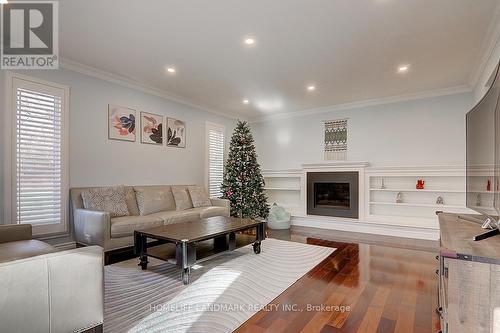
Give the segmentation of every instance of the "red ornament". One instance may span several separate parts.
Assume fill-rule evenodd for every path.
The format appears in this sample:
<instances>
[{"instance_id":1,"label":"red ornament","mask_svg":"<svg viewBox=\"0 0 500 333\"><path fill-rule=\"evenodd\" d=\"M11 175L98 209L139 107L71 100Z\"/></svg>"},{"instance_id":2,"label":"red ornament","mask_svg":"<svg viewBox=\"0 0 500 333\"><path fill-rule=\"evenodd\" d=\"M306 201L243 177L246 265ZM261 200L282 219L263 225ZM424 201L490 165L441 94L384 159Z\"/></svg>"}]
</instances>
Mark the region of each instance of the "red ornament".
<instances>
[{"instance_id":1,"label":"red ornament","mask_svg":"<svg viewBox=\"0 0 500 333\"><path fill-rule=\"evenodd\" d=\"M425 181L420 179L418 181L417 179L416 189L424 189Z\"/></svg>"}]
</instances>

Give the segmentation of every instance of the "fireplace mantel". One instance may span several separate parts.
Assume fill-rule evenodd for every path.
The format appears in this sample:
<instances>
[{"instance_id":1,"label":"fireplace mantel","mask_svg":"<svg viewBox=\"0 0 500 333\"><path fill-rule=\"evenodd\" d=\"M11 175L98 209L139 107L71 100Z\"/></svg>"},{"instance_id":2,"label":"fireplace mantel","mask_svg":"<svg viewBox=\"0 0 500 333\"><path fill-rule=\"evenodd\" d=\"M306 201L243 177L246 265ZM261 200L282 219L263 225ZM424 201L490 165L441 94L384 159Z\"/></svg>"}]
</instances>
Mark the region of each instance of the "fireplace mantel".
<instances>
[{"instance_id":1,"label":"fireplace mantel","mask_svg":"<svg viewBox=\"0 0 500 333\"><path fill-rule=\"evenodd\" d=\"M319 169L339 169L337 168L346 169L363 169L370 166L368 162L358 161L331 161L327 162L311 163L302 164L302 170L314 169L318 170Z\"/></svg>"},{"instance_id":2,"label":"fireplace mantel","mask_svg":"<svg viewBox=\"0 0 500 333\"><path fill-rule=\"evenodd\" d=\"M315 172L357 172L359 176L358 187L358 198L359 202L358 209L358 218L352 220L363 220L365 216L365 169L369 167L369 163L364 161L324 161L316 163L308 163L302 164L302 183L301 187L303 190L302 196L303 206L303 214L308 217L307 211L307 174ZM314 217L318 215L310 215ZM334 216L332 219L336 219Z\"/></svg>"}]
</instances>

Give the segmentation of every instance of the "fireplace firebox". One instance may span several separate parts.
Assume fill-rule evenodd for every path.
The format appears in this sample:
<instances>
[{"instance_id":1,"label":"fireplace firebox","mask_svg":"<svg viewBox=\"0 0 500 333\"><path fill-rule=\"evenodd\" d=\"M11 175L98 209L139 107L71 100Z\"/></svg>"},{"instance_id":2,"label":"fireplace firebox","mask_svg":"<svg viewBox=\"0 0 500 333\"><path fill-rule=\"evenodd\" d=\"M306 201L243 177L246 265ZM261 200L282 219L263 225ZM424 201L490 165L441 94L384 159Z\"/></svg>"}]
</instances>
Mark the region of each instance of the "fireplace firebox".
<instances>
[{"instance_id":1,"label":"fireplace firebox","mask_svg":"<svg viewBox=\"0 0 500 333\"><path fill-rule=\"evenodd\" d=\"M317 215L352 218L358 218L359 195L358 190L358 172L307 172L307 214L312 215Z\"/></svg>"}]
</instances>

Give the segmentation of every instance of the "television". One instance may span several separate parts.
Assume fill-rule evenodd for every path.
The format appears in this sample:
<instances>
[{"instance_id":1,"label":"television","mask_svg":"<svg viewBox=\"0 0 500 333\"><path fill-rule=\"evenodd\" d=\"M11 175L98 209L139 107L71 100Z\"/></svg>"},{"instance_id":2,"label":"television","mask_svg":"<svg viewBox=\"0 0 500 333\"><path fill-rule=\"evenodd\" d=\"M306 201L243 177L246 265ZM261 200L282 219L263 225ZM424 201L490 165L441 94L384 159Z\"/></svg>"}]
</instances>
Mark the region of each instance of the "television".
<instances>
[{"instance_id":1,"label":"television","mask_svg":"<svg viewBox=\"0 0 500 333\"><path fill-rule=\"evenodd\" d=\"M480 235L476 236L474 240L478 240L499 234L500 196L500 93L500 80L499 67L498 65L488 82L489 88L485 95L466 115L466 204L468 208L477 212L483 216L483 228L491 230Z\"/></svg>"}]
</instances>

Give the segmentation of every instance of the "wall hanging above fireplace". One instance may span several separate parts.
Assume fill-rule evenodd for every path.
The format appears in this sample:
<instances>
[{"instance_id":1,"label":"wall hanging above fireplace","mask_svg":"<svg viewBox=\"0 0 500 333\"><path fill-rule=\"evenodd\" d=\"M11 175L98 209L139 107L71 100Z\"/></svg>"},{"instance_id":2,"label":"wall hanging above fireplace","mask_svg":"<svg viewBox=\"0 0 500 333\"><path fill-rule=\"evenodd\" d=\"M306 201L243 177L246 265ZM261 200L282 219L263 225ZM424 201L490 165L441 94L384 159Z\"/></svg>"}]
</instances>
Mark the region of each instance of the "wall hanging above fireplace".
<instances>
[{"instance_id":1,"label":"wall hanging above fireplace","mask_svg":"<svg viewBox=\"0 0 500 333\"><path fill-rule=\"evenodd\" d=\"M342 119L340 120L331 120L325 121L325 137L324 156L325 160L347 160L347 119Z\"/></svg>"}]
</instances>

